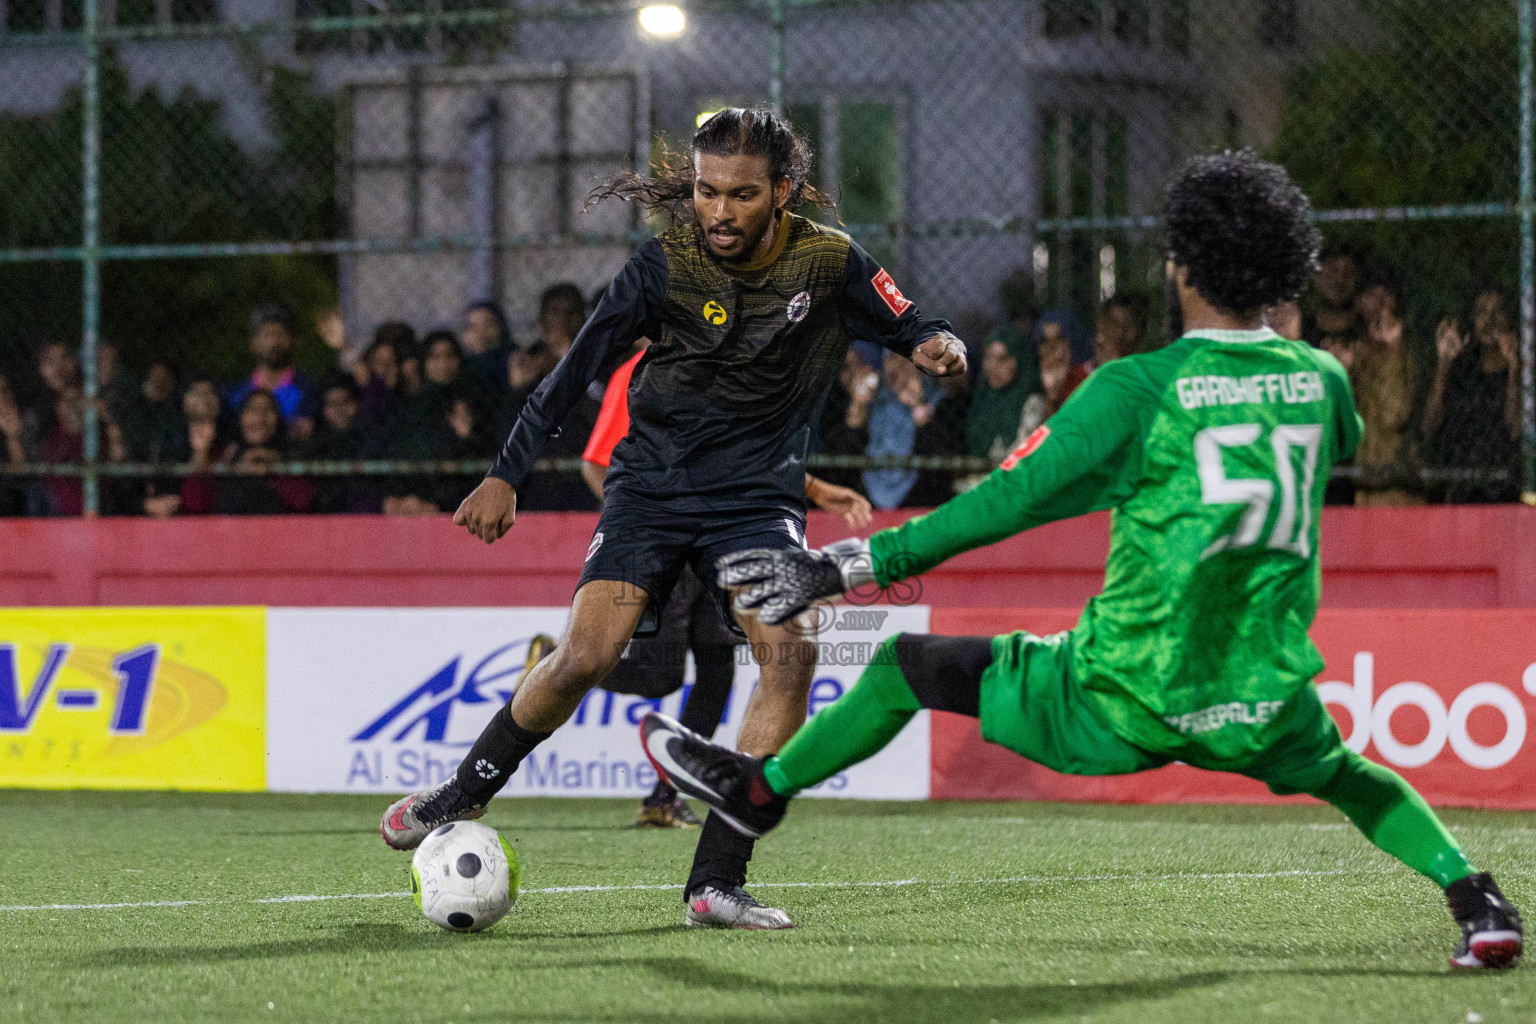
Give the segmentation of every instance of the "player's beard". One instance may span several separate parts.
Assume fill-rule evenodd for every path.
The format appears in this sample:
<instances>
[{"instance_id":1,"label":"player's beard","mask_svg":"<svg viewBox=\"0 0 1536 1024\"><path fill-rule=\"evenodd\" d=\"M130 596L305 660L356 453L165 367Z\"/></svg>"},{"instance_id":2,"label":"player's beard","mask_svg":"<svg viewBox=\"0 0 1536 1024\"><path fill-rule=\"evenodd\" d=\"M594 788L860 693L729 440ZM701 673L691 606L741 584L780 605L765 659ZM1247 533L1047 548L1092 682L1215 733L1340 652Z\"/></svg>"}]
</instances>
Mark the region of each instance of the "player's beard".
<instances>
[{"instance_id":1,"label":"player's beard","mask_svg":"<svg viewBox=\"0 0 1536 1024\"><path fill-rule=\"evenodd\" d=\"M1184 325L1176 278L1170 274L1165 279L1165 302L1164 314L1166 343L1172 343L1184 335Z\"/></svg>"}]
</instances>

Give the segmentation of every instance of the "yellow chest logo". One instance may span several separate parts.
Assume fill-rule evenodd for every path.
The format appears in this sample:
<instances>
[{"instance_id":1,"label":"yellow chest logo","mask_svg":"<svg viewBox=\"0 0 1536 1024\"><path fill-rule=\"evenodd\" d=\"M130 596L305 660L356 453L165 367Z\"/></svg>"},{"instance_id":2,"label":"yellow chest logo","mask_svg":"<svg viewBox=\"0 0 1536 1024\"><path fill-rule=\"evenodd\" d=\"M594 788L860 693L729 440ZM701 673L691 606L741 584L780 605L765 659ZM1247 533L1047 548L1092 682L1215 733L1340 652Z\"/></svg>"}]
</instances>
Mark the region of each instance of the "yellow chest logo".
<instances>
[{"instance_id":1,"label":"yellow chest logo","mask_svg":"<svg viewBox=\"0 0 1536 1024\"><path fill-rule=\"evenodd\" d=\"M718 326L724 324L727 319L727 312L717 301L708 301L702 309L703 316L710 324Z\"/></svg>"}]
</instances>

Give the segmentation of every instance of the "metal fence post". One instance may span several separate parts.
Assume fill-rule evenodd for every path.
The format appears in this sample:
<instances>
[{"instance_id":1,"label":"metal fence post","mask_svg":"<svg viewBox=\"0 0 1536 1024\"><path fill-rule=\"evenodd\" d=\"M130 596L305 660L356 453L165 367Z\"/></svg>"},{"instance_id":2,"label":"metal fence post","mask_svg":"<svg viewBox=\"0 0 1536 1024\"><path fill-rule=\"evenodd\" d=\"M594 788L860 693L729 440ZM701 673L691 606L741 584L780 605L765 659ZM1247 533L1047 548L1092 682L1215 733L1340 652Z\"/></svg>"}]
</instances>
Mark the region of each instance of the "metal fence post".
<instances>
[{"instance_id":1,"label":"metal fence post","mask_svg":"<svg viewBox=\"0 0 1536 1024\"><path fill-rule=\"evenodd\" d=\"M1533 202L1536 198L1536 141L1533 136L1533 46L1536 42L1536 34L1533 30L1533 0L1517 0L1519 24L1520 132L1519 181L1521 324L1521 371L1522 497L1528 504L1536 504L1536 374L1532 365L1536 360L1536 228Z\"/></svg>"},{"instance_id":2,"label":"metal fence post","mask_svg":"<svg viewBox=\"0 0 1536 1024\"><path fill-rule=\"evenodd\" d=\"M100 65L99 0L84 0L83 23L85 62L82 92L82 213L83 227L82 250L82 339L81 356L84 386L84 453L83 500L85 516L96 516L100 510L98 465L99 455L99 427L96 406L97 388L97 349L100 313L100 240L99 236L100 104L99 75Z\"/></svg>"},{"instance_id":3,"label":"metal fence post","mask_svg":"<svg viewBox=\"0 0 1536 1024\"><path fill-rule=\"evenodd\" d=\"M782 114L783 110L784 49L786 25L783 0L770 0L769 6L771 23L771 32L769 58L769 101L771 109L777 114Z\"/></svg>"}]
</instances>

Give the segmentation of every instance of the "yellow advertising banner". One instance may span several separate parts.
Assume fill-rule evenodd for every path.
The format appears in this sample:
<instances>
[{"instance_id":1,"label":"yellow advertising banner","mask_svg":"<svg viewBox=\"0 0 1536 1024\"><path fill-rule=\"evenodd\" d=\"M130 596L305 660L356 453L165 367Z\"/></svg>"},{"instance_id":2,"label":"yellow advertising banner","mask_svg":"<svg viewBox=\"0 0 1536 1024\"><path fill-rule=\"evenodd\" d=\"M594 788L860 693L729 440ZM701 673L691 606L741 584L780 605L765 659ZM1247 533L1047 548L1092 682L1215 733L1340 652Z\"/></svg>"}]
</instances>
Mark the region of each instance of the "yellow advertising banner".
<instances>
[{"instance_id":1,"label":"yellow advertising banner","mask_svg":"<svg viewBox=\"0 0 1536 1024\"><path fill-rule=\"evenodd\" d=\"M0 610L0 787L261 791L265 785L265 608L38 608Z\"/></svg>"}]
</instances>

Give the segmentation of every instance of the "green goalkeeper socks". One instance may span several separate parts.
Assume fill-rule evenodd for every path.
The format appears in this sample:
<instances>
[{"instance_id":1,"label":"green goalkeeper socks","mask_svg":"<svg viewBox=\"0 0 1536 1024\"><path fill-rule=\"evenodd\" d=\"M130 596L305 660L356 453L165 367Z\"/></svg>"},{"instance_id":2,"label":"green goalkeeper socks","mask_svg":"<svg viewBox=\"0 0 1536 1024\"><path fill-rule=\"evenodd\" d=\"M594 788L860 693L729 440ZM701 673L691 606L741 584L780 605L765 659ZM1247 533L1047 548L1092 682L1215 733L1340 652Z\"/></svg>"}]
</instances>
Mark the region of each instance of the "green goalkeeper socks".
<instances>
[{"instance_id":1,"label":"green goalkeeper socks","mask_svg":"<svg viewBox=\"0 0 1536 1024\"><path fill-rule=\"evenodd\" d=\"M895 657L894 637L883 642L853 689L815 715L793 735L777 756L768 758L762 770L771 788L780 795L792 796L875 754L894 738L921 707L905 679Z\"/></svg>"},{"instance_id":2,"label":"green goalkeeper socks","mask_svg":"<svg viewBox=\"0 0 1536 1024\"><path fill-rule=\"evenodd\" d=\"M1351 751L1345 765L1325 786L1312 794L1341 810L1373 844L1443 887L1476 872L1454 839L1422 797L1396 773Z\"/></svg>"},{"instance_id":3,"label":"green goalkeeper socks","mask_svg":"<svg viewBox=\"0 0 1536 1024\"><path fill-rule=\"evenodd\" d=\"M790 797L873 755L892 740L920 708L920 703L900 671L892 639L883 643L853 689L809 720L762 769L766 780L775 793ZM1456 842L1421 796L1396 773L1351 752L1341 770L1313 795L1340 809L1372 843L1443 887L1476 872Z\"/></svg>"}]
</instances>

